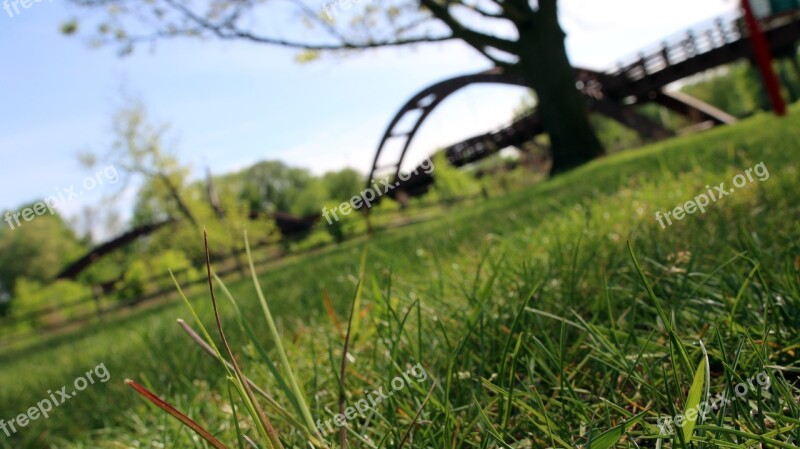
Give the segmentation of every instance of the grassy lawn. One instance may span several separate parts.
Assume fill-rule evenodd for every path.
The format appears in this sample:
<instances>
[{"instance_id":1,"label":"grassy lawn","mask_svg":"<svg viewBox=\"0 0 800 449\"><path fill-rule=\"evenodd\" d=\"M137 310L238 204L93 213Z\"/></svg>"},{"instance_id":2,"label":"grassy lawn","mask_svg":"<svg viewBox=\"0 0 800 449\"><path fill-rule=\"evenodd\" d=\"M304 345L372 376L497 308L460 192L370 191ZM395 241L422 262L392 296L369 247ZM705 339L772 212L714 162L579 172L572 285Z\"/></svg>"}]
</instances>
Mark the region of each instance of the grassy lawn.
<instances>
[{"instance_id":1,"label":"grassy lawn","mask_svg":"<svg viewBox=\"0 0 800 449\"><path fill-rule=\"evenodd\" d=\"M762 115L733 126L681 138L599 160L563 176L509 195L451 209L439 218L291 260L259 276L303 398L288 395L236 318L247 320L285 381L288 377L274 346L251 281L243 280L228 286L243 311L239 316L218 291L227 337L245 373L278 401L296 421L262 402L286 447L309 447L298 401L306 403L314 420L327 421L338 413L338 375L343 343L337 324L344 328L357 285L361 254L366 246L362 290L347 365L346 404L353 405L381 386L394 394L348 422L350 447L397 447L428 392L432 392L405 446L418 448L577 447L790 447L800 439L799 367L800 330L800 107L782 121ZM127 377L147 386L207 428L230 447L238 447L225 369L205 354L175 324L178 317L193 325L189 310L178 302L54 342L25 354L0 355L0 418L8 421L102 362L111 376L107 383L96 383L8 439L0 432L0 447L118 448L137 447L208 447L176 421L144 401L122 382ZM729 192L735 176L762 162L770 177L755 178L728 195L664 229L655 218L723 183ZM728 405L708 413L695 427L658 426L658 422L726 393L733 398ZM216 340L207 290L189 291L191 302ZM241 431L266 447L237 397L234 402ZM405 387L396 389L391 382L414 365L424 369L425 377L405 379ZM323 291L331 298L338 322L326 313ZM324 439L338 446L338 433ZM637 270L629 245L642 268Z\"/></svg>"}]
</instances>

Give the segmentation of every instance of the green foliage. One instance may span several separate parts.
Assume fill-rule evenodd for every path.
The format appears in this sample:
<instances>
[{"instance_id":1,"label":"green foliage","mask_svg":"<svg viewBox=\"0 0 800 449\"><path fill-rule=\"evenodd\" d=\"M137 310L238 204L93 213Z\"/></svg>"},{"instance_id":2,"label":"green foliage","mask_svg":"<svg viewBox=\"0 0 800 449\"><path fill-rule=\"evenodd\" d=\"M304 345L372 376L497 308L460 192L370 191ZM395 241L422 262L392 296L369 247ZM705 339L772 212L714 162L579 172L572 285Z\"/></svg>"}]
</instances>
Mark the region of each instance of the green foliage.
<instances>
[{"instance_id":1,"label":"green foliage","mask_svg":"<svg viewBox=\"0 0 800 449\"><path fill-rule=\"evenodd\" d=\"M481 179L484 191L484 195L492 196L493 195L501 195L527 187L546 180L546 174L542 173L536 173L527 167L519 166L512 170L506 171L488 176Z\"/></svg>"},{"instance_id":2,"label":"green foliage","mask_svg":"<svg viewBox=\"0 0 800 449\"><path fill-rule=\"evenodd\" d=\"M167 249L147 258L133 261L125 272L123 282L123 288L120 294L121 299L128 299L140 297L141 295L165 291L174 285L169 275L170 271L177 277L186 283L198 279L201 275L200 271L192 266L192 263L184 253L174 249Z\"/></svg>"},{"instance_id":3,"label":"green foliage","mask_svg":"<svg viewBox=\"0 0 800 449\"><path fill-rule=\"evenodd\" d=\"M136 251L129 254L131 258L144 256L154 261L170 250L175 250L195 265L204 261L204 253L196 246L196 237L204 227L209 230L214 247L227 254L240 253L243 249L238 237L250 224L253 241L269 242L277 239L274 223L250 223L250 212L260 201L254 196L258 186L248 184L250 177L232 176L230 180L217 178L213 183L220 210L215 210L206 182L189 183L190 166L183 165L164 146L167 126L152 122L141 103L134 104L117 112L114 119L116 138L111 157L127 176L143 176L144 182L137 194L132 221L133 225L151 224L171 218L181 221L175 225L162 228L136 247ZM126 275L131 283L128 294L144 288L137 283L142 274L142 266L131 260ZM266 169L282 170L286 167L279 163L258 165L250 171L263 174ZM292 179L299 178L305 183L304 171L285 169ZM148 269L158 269L161 275L166 275L166 268L151 263ZM283 180L273 180L280 186Z\"/></svg>"},{"instance_id":4,"label":"green foliage","mask_svg":"<svg viewBox=\"0 0 800 449\"><path fill-rule=\"evenodd\" d=\"M195 218L197 226L185 221L161 229L149 237L138 253L154 257L169 250L175 250L185 255L194 266L200 265L204 259L204 252L196 244L197 236L201 234L203 228L207 229L212 243L220 255L243 251L241 240L242 233L247 230L254 242L265 243L274 242L278 240L277 228L272 220L264 218L253 221L249 220L249 206L238 199L238 193L219 184L217 190L224 215L219 217L207 200L203 185L195 184L182 189L185 203Z\"/></svg>"},{"instance_id":5,"label":"green foliage","mask_svg":"<svg viewBox=\"0 0 800 449\"><path fill-rule=\"evenodd\" d=\"M298 191L288 211L296 216L306 216L319 214L324 203L328 198L328 194L326 186L322 180L318 179L310 179L303 189Z\"/></svg>"},{"instance_id":6,"label":"green foliage","mask_svg":"<svg viewBox=\"0 0 800 449\"><path fill-rule=\"evenodd\" d=\"M182 219L186 218L181 210L163 179L159 177L148 177L137 192L133 210L132 225L137 226L155 223L169 218ZM167 175L171 182L180 190L184 190L189 173L188 166L177 172Z\"/></svg>"},{"instance_id":7,"label":"green foliage","mask_svg":"<svg viewBox=\"0 0 800 449\"><path fill-rule=\"evenodd\" d=\"M364 186L364 176L354 169L346 169L326 173L320 177L316 177L304 169L290 167L279 161L264 161L237 173L221 176L218 182L239 192L239 197L249 205L251 211L262 212L286 212L302 216L319 213L324 202L328 200L333 200L338 202L347 201L362 190Z\"/></svg>"},{"instance_id":8,"label":"green foliage","mask_svg":"<svg viewBox=\"0 0 800 449\"><path fill-rule=\"evenodd\" d=\"M590 121L598 137L608 153L611 153L626 149L634 148L644 143L641 137L633 130L626 127L617 121L604 116L600 114L590 114Z\"/></svg>"},{"instance_id":9,"label":"green foliage","mask_svg":"<svg viewBox=\"0 0 800 449\"><path fill-rule=\"evenodd\" d=\"M71 20L64 22L60 26L60 32L66 35L71 35L75 34L78 30L78 21L72 18Z\"/></svg>"},{"instance_id":10,"label":"green foliage","mask_svg":"<svg viewBox=\"0 0 800 449\"><path fill-rule=\"evenodd\" d=\"M18 316L46 308L53 308L55 312L32 324L39 325L47 325L50 321L57 322L62 319L80 316L93 311L95 307L92 302L86 302L83 306L66 308L59 311L60 307L66 304L72 304L79 300L90 299L92 294L91 288L83 284L68 280L60 280L45 284L39 281L25 278L19 278L16 285L12 310L14 315Z\"/></svg>"},{"instance_id":11,"label":"green foliage","mask_svg":"<svg viewBox=\"0 0 800 449\"><path fill-rule=\"evenodd\" d=\"M349 200L354 196L358 195L364 188L366 183L364 175L353 169L347 168L342 170L329 172L324 174L321 179L327 189L327 198L334 201L344 202Z\"/></svg>"},{"instance_id":12,"label":"green foliage","mask_svg":"<svg viewBox=\"0 0 800 449\"><path fill-rule=\"evenodd\" d=\"M201 272L197 269L193 267L190 261L185 254L175 250L167 250L159 254L150 261L150 272L157 276L161 277L156 287L162 290L173 287L174 283L169 278L166 274L172 272L182 280L188 281L192 281L200 278Z\"/></svg>"},{"instance_id":13,"label":"green foliage","mask_svg":"<svg viewBox=\"0 0 800 449\"><path fill-rule=\"evenodd\" d=\"M3 285L0 280L0 317L3 317L7 315L9 311L11 299L11 292Z\"/></svg>"},{"instance_id":14,"label":"green foliage","mask_svg":"<svg viewBox=\"0 0 800 449\"><path fill-rule=\"evenodd\" d=\"M435 169L433 173L435 183L432 189L437 198L446 203L454 202L460 199L472 196L480 192L480 185L471 174L450 165L442 151L438 151L433 158L433 165Z\"/></svg>"},{"instance_id":15,"label":"green foliage","mask_svg":"<svg viewBox=\"0 0 800 449\"><path fill-rule=\"evenodd\" d=\"M327 226L327 222L323 221L316 222L309 234L301 240L291 242L289 247L292 252L303 251L321 247L336 242L341 242L336 238L345 238L344 234L338 235L337 236L334 225L330 229L324 228ZM334 231L330 232L332 228Z\"/></svg>"},{"instance_id":16,"label":"green foliage","mask_svg":"<svg viewBox=\"0 0 800 449\"><path fill-rule=\"evenodd\" d=\"M318 230L323 230L329 234L333 241L338 242L343 242L352 231L352 223L357 220L360 215L360 211L354 211L347 215L338 212L338 208L343 203L335 201L326 201L323 205L328 216L324 213L318 222L314 225L314 233ZM337 211L334 217L333 211Z\"/></svg>"},{"instance_id":17,"label":"green foliage","mask_svg":"<svg viewBox=\"0 0 800 449\"><path fill-rule=\"evenodd\" d=\"M696 411L696 407L700 404L703 399L703 388L706 377L706 372L707 360L703 359L698 365L685 403L684 416L691 414L693 409ZM685 423L682 430L683 434L683 440L687 443L691 442L694 435L694 430L698 420L692 419Z\"/></svg>"},{"instance_id":18,"label":"green foliage","mask_svg":"<svg viewBox=\"0 0 800 449\"><path fill-rule=\"evenodd\" d=\"M111 253L96 261L80 274L78 279L83 283L87 285L96 285L109 282L122 278L130 263L138 260L137 256L144 246L139 242L125 248Z\"/></svg>"},{"instance_id":19,"label":"green foliage","mask_svg":"<svg viewBox=\"0 0 800 449\"><path fill-rule=\"evenodd\" d=\"M759 72L750 62L738 62L712 71L682 89L686 93L715 106L739 118L748 117L761 110L766 110L770 108L769 101L763 88ZM800 73L797 72L796 67L790 60L791 56L787 58L779 59L774 62L774 67L782 86L782 96L790 102L800 101Z\"/></svg>"},{"instance_id":20,"label":"green foliage","mask_svg":"<svg viewBox=\"0 0 800 449\"><path fill-rule=\"evenodd\" d=\"M352 205L350 201L341 201L330 199L323 204L324 212L313 228L312 233L308 240L314 240L310 246L318 246L324 242L333 242L340 243L350 238L365 234L367 231L363 207L357 210L350 207L350 213L346 215L338 208L346 203ZM377 206L373 205L369 215L374 218L377 215L388 212L395 212L400 209L397 203L386 199ZM316 235L319 231L329 234L330 237L326 239Z\"/></svg>"},{"instance_id":21,"label":"green foliage","mask_svg":"<svg viewBox=\"0 0 800 449\"><path fill-rule=\"evenodd\" d=\"M120 292L120 296L123 298L135 298L144 295L150 278L150 273L147 265L144 260L135 260L130 264L123 277L123 287Z\"/></svg>"},{"instance_id":22,"label":"green foliage","mask_svg":"<svg viewBox=\"0 0 800 449\"><path fill-rule=\"evenodd\" d=\"M306 169L290 167L279 161L263 161L237 173L223 176L219 178L219 183L239 192L240 197L248 203L253 211L260 212L271 212L276 211L289 212L301 193L313 180L311 173Z\"/></svg>"},{"instance_id":23,"label":"green foliage","mask_svg":"<svg viewBox=\"0 0 800 449\"><path fill-rule=\"evenodd\" d=\"M10 229L7 225L0 226L0 283L10 291L15 290L16 280L23 277L40 282L48 282L70 262L81 255L87 249L57 212L53 215L47 214L35 217L31 222L21 221L21 226ZM31 205L22 205L19 210L29 207Z\"/></svg>"},{"instance_id":24,"label":"green foliage","mask_svg":"<svg viewBox=\"0 0 800 449\"><path fill-rule=\"evenodd\" d=\"M239 199L245 203L250 211L257 212L261 212L265 211L267 206L264 198L261 193L260 188L255 182L242 182Z\"/></svg>"},{"instance_id":25,"label":"green foliage","mask_svg":"<svg viewBox=\"0 0 800 449\"><path fill-rule=\"evenodd\" d=\"M714 106L730 114L740 118L751 115L763 107L764 103L760 79L757 70L747 62L743 62L730 65L716 70L703 77L700 81L683 87L682 91Z\"/></svg>"}]
</instances>

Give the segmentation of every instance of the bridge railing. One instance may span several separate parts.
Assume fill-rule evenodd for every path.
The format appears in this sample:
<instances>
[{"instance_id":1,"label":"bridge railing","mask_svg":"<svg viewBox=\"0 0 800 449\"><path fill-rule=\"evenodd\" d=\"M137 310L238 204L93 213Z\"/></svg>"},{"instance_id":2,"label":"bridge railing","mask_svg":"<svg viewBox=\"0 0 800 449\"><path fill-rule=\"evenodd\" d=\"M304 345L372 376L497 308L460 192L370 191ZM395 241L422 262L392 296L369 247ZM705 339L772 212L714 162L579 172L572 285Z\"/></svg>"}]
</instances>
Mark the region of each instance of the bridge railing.
<instances>
[{"instance_id":1,"label":"bridge railing","mask_svg":"<svg viewBox=\"0 0 800 449\"><path fill-rule=\"evenodd\" d=\"M725 16L698 24L686 31L667 38L660 43L651 45L643 49L636 54L622 59L609 74L613 76L623 76L632 81L637 81L647 76L668 68L673 65L681 63L741 39L746 33L743 28L739 15L731 13Z\"/></svg>"}]
</instances>

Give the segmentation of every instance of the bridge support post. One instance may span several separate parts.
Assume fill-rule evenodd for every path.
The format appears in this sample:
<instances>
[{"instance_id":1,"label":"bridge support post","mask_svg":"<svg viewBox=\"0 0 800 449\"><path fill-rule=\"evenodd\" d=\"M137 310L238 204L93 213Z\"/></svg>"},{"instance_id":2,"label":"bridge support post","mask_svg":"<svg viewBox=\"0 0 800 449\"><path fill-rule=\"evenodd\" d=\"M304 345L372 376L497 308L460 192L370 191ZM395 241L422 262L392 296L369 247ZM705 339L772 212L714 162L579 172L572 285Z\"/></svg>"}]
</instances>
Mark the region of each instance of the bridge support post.
<instances>
[{"instance_id":1,"label":"bridge support post","mask_svg":"<svg viewBox=\"0 0 800 449\"><path fill-rule=\"evenodd\" d=\"M773 60L768 42L762 31L759 23L754 14L749 0L743 0L741 2L744 15L750 34L750 39L752 43L756 60L761 73L762 80L770 98L773 110L777 116L782 116L786 115L786 105L780 93L780 85L776 74L772 65Z\"/></svg>"}]
</instances>

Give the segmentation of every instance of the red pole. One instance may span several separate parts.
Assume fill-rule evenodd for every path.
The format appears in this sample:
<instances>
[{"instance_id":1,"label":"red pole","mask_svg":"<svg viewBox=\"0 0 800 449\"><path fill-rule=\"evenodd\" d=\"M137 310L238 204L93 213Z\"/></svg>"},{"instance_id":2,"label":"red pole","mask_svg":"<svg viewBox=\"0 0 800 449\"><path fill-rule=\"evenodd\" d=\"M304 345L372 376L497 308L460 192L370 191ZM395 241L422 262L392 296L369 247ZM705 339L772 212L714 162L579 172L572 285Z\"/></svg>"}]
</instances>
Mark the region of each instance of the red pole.
<instances>
[{"instance_id":1,"label":"red pole","mask_svg":"<svg viewBox=\"0 0 800 449\"><path fill-rule=\"evenodd\" d=\"M781 116L786 115L786 105L780 93L780 85L772 64L773 59L769 45L765 37L758 21L753 13L749 0L742 0L742 7L744 11L744 16L750 32L750 37L753 47L756 60L759 67L764 85L769 95L773 109L776 115Z\"/></svg>"}]
</instances>

